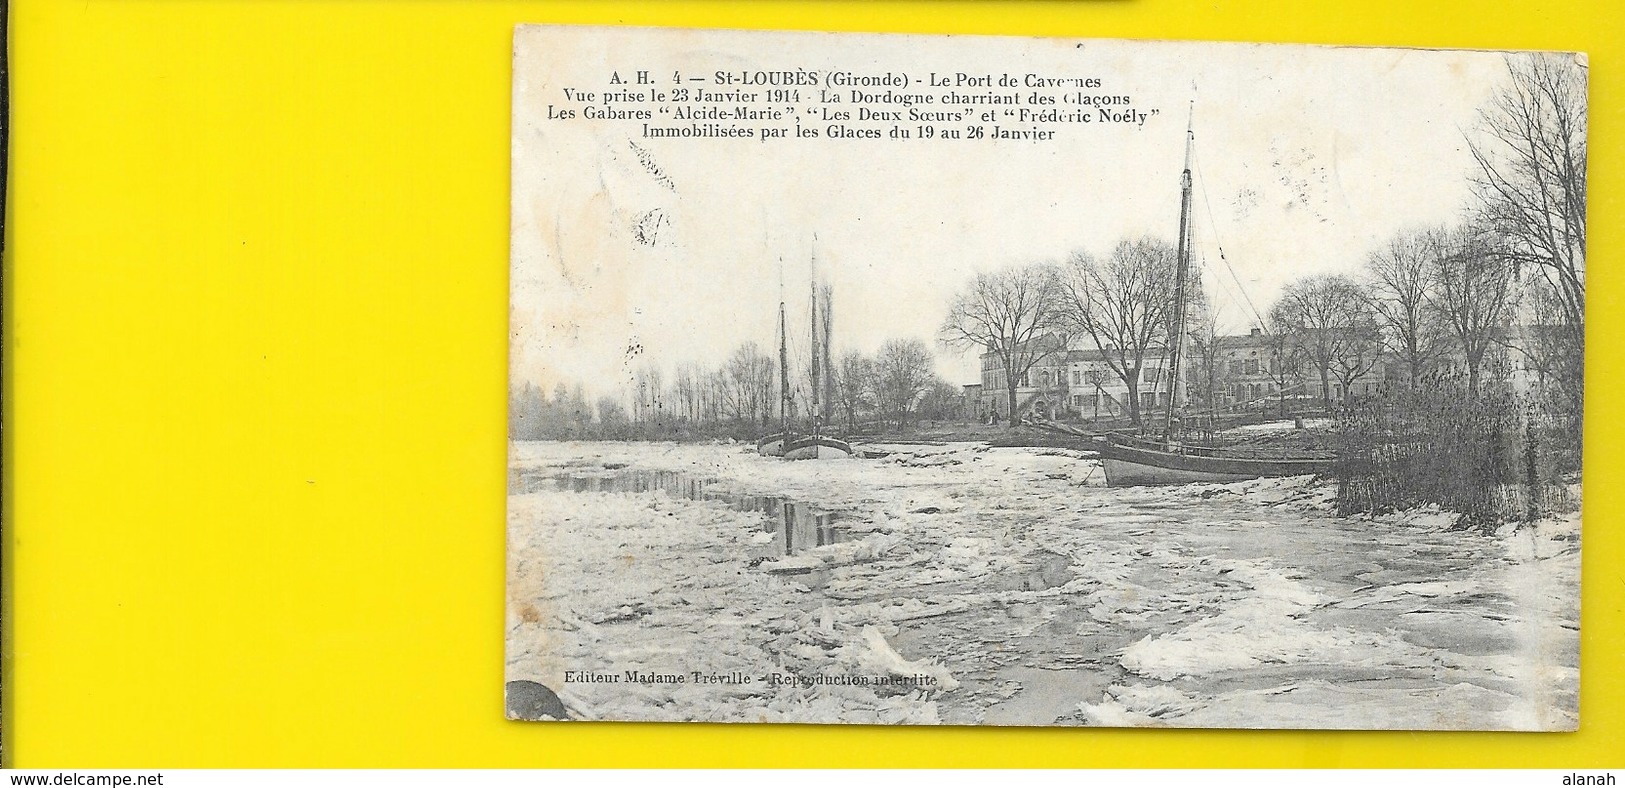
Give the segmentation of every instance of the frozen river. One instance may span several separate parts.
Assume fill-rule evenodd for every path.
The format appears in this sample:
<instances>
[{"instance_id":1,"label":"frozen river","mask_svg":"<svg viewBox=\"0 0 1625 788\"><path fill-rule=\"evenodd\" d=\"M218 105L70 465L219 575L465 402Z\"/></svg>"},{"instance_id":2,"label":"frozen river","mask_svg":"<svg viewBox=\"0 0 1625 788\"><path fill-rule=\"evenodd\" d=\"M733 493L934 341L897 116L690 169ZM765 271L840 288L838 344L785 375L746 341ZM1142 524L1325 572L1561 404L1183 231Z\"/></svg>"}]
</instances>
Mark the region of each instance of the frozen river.
<instances>
[{"instance_id":1,"label":"frozen river","mask_svg":"<svg viewBox=\"0 0 1625 788\"><path fill-rule=\"evenodd\" d=\"M575 716L595 719L1051 725L1458 729L1573 729L1577 723L1579 516L1488 536L1449 530L1450 516L1424 512L1372 520L1335 517L1328 486L1303 478L1160 488L1106 489L1097 461L1072 452L963 444L891 446L881 459L786 462L731 445L516 443L510 469L507 678L538 681L557 691Z\"/></svg>"}]
</instances>

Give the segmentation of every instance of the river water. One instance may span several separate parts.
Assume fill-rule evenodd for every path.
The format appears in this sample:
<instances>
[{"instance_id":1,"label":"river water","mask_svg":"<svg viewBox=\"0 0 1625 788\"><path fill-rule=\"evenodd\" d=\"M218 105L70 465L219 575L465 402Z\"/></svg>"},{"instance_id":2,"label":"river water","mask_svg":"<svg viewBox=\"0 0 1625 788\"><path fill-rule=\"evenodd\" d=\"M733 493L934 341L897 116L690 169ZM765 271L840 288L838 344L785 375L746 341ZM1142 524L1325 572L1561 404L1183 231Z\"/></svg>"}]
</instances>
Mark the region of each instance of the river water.
<instances>
[{"instance_id":1,"label":"river water","mask_svg":"<svg viewBox=\"0 0 1625 788\"><path fill-rule=\"evenodd\" d=\"M758 457L740 445L518 443L510 469L508 679L531 679L555 688L584 716L601 719L986 724L1445 729L1572 729L1578 717L1578 517L1488 535L1450 530L1451 517L1431 511L1364 520L1333 516L1328 487L1309 478L1155 488L1106 489L1096 460L1075 452L962 444L889 446L883 459L793 462ZM578 681L582 672L621 681Z\"/></svg>"}]
</instances>

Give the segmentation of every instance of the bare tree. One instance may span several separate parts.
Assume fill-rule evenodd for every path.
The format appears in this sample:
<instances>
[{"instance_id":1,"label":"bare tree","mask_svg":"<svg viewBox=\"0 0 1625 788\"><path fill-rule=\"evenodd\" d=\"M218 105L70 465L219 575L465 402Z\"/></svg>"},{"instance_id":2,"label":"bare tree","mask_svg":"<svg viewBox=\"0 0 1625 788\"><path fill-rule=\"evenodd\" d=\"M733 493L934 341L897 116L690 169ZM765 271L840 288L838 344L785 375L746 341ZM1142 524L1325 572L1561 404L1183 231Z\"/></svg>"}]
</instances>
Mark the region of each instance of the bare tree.
<instances>
[{"instance_id":1,"label":"bare tree","mask_svg":"<svg viewBox=\"0 0 1625 788\"><path fill-rule=\"evenodd\" d=\"M835 395L838 405L844 412L849 430L856 430L858 413L874 407L876 372L874 361L855 350L847 350L840 358L835 371Z\"/></svg>"},{"instance_id":2,"label":"bare tree","mask_svg":"<svg viewBox=\"0 0 1625 788\"><path fill-rule=\"evenodd\" d=\"M706 373L702 379L702 412L706 420L714 423L722 420L724 415L732 409L731 386L726 368L719 368Z\"/></svg>"},{"instance_id":3,"label":"bare tree","mask_svg":"<svg viewBox=\"0 0 1625 788\"><path fill-rule=\"evenodd\" d=\"M917 412L922 418L938 421L962 417L959 407L963 395L960 389L933 375L928 387L920 398Z\"/></svg>"},{"instance_id":4,"label":"bare tree","mask_svg":"<svg viewBox=\"0 0 1625 788\"><path fill-rule=\"evenodd\" d=\"M1039 342L1057 329L1063 298L1057 271L1050 265L1036 264L989 273L978 274L956 298L940 331L941 341L946 345L990 354L998 365L1007 395L1011 427L1016 427L1017 389L1021 381L1035 365L1053 352L1065 352L1066 341Z\"/></svg>"},{"instance_id":5,"label":"bare tree","mask_svg":"<svg viewBox=\"0 0 1625 788\"><path fill-rule=\"evenodd\" d=\"M1106 363L1127 387L1129 416L1136 425L1142 422L1139 385L1146 358L1153 348L1167 346L1176 274L1176 250L1160 239L1145 237L1137 240L1120 242L1106 260L1100 262L1082 251L1072 254L1061 286L1065 297L1064 322L1078 333L1090 336Z\"/></svg>"},{"instance_id":6,"label":"bare tree","mask_svg":"<svg viewBox=\"0 0 1625 788\"><path fill-rule=\"evenodd\" d=\"M606 430L618 430L624 426L627 420L625 410L618 398L608 395L603 395L598 398L596 405L599 425Z\"/></svg>"},{"instance_id":7,"label":"bare tree","mask_svg":"<svg viewBox=\"0 0 1625 788\"><path fill-rule=\"evenodd\" d=\"M1227 340L1218 330L1218 313L1216 309L1204 309L1199 312L1198 319L1189 334L1192 340L1193 360L1190 377L1196 393L1209 409L1217 409L1218 394L1223 390L1223 356Z\"/></svg>"},{"instance_id":8,"label":"bare tree","mask_svg":"<svg viewBox=\"0 0 1625 788\"><path fill-rule=\"evenodd\" d=\"M1301 380L1301 371L1306 358L1289 330L1271 320L1269 325L1262 327L1267 355L1264 361L1271 380L1275 384L1279 397L1279 413L1284 419L1288 414L1288 394Z\"/></svg>"},{"instance_id":9,"label":"bare tree","mask_svg":"<svg viewBox=\"0 0 1625 788\"><path fill-rule=\"evenodd\" d=\"M737 347L725 365L734 418L764 426L771 413L770 402L774 384L775 362L753 342L748 342Z\"/></svg>"},{"instance_id":10,"label":"bare tree","mask_svg":"<svg viewBox=\"0 0 1625 788\"><path fill-rule=\"evenodd\" d=\"M1573 413L1579 413L1583 394L1588 110L1586 65L1570 54L1532 53L1508 56L1509 82L1480 113L1477 137L1469 142L1479 168L1474 184L1480 200L1483 220L1503 241L1496 250L1519 268L1533 268L1550 291L1531 300L1553 306L1546 318L1554 324L1540 327L1545 344L1561 346L1553 358L1556 372Z\"/></svg>"},{"instance_id":11,"label":"bare tree","mask_svg":"<svg viewBox=\"0 0 1625 788\"><path fill-rule=\"evenodd\" d=\"M1513 311L1512 301L1514 280L1509 257L1501 252L1490 238L1469 228L1458 228L1437 236L1437 245L1431 270L1433 281L1431 303L1442 317L1463 357L1467 371L1467 387L1470 394L1477 395L1486 352L1502 340Z\"/></svg>"},{"instance_id":12,"label":"bare tree","mask_svg":"<svg viewBox=\"0 0 1625 788\"><path fill-rule=\"evenodd\" d=\"M1343 397L1350 395L1353 381L1375 367L1379 357L1377 318L1367 295L1355 281L1345 275L1323 275L1305 277L1290 283L1271 311L1271 322L1291 338L1306 360L1315 366L1321 381L1323 402L1329 407L1333 401L1332 376L1336 376L1343 387Z\"/></svg>"},{"instance_id":13,"label":"bare tree","mask_svg":"<svg viewBox=\"0 0 1625 788\"><path fill-rule=\"evenodd\" d=\"M1342 352L1334 358L1332 371L1341 385L1346 400L1355 396L1355 382L1361 377L1374 370L1380 362L1383 349L1379 319L1366 300L1349 306L1350 316Z\"/></svg>"},{"instance_id":14,"label":"bare tree","mask_svg":"<svg viewBox=\"0 0 1625 788\"><path fill-rule=\"evenodd\" d=\"M528 380L519 391L515 391L510 387L509 404L510 434L518 440L535 440L549 437L549 418L551 410L544 391Z\"/></svg>"},{"instance_id":15,"label":"bare tree","mask_svg":"<svg viewBox=\"0 0 1625 788\"><path fill-rule=\"evenodd\" d=\"M1446 332L1437 312L1432 308L1435 262L1443 228L1428 228L1400 233L1367 257L1366 272L1371 303L1383 323L1389 347L1405 368L1407 384L1414 387L1420 379L1430 371L1446 348Z\"/></svg>"},{"instance_id":16,"label":"bare tree","mask_svg":"<svg viewBox=\"0 0 1625 788\"><path fill-rule=\"evenodd\" d=\"M684 421L696 422L700 420L701 416L704 371L696 365L689 363L679 364L676 370L672 394L679 418Z\"/></svg>"},{"instance_id":17,"label":"bare tree","mask_svg":"<svg viewBox=\"0 0 1625 788\"><path fill-rule=\"evenodd\" d=\"M1573 416L1580 415L1577 389L1583 381L1577 363L1582 362L1575 344L1580 338L1575 337L1572 328L1564 323L1563 309L1555 293L1540 278L1527 275L1521 278L1520 308L1517 319L1522 323L1515 332L1509 332L1505 342L1508 348L1521 356L1528 369L1536 373L1542 392L1549 395L1555 394L1562 410Z\"/></svg>"},{"instance_id":18,"label":"bare tree","mask_svg":"<svg viewBox=\"0 0 1625 788\"><path fill-rule=\"evenodd\" d=\"M875 366L880 400L884 411L894 416L899 429L906 428L911 410L920 397L928 391L937 379L932 369L933 361L929 348L918 339L892 339L883 344L878 352Z\"/></svg>"},{"instance_id":19,"label":"bare tree","mask_svg":"<svg viewBox=\"0 0 1625 788\"><path fill-rule=\"evenodd\" d=\"M588 403L583 384L577 382L570 390L566 407L571 424L572 435L580 435L587 430L592 419L592 408ZM556 389L556 402L562 402L562 384Z\"/></svg>"},{"instance_id":20,"label":"bare tree","mask_svg":"<svg viewBox=\"0 0 1625 788\"><path fill-rule=\"evenodd\" d=\"M659 422L663 416L664 405L663 376L660 368L651 362L645 362L638 367L634 374L633 421L638 423Z\"/></svg>"}]
</instances>

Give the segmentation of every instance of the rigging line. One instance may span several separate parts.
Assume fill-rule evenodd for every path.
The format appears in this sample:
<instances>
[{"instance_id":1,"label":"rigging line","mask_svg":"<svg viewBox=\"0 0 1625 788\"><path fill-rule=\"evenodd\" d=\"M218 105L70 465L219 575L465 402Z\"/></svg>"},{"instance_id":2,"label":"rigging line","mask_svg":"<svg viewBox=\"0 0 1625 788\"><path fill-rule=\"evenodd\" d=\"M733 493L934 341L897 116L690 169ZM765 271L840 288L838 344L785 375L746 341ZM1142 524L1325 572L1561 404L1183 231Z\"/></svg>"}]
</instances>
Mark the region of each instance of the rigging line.
<instances>
[{"instance_id":1,"label":"rigging line","mask_svg":"<svg viewBox=\"0 0 1625 788\"><path fill-rule=\"evenodd\" d=\"M1220 294L1228 298L1231 303L1242 304L1245 297L1244 291L1239 298L1237 292L1224 279L1220 274L1209 262L1198 244L1200 229L1193 224L1191 228L1191 243L1195 263L1199 269L1212 275ZM1220 303L1216 301L1210 301L1206 306L1209 321L1216 321L1216 316ZM1208 280L1204 278L1204 285Z\"/></svg>"},{"instance_id":2,"label":"rigging line","mask_svg":"<svg viewBox=\"0 0 1625 788\"><path fill-rule=\"evenodd\" d=\"M1224 295L1228 297L1231 302L1239 303L1243 300L1214 268L1207 260L1204 252L1197 251L1199 266L1205 271L1212 273L1215 282ZM1216 312L1217 305L1209 303L1207 308L1212 312Z\"/></svg>"},{"instance_id":3,"label":"rigging line","mask_svg":"<svg viewBox=\"0 0 1625 788\"><path fill-rule=\"evenodd\" d=\"M1222 243L1219 239L1217 229L1217 221L1212 209L1211 200L1206 188L1206 179L1203 175L1201 179L1203 203L1212 227L1213 242L1217 248L1221 262L1225 265L1236 288L1235 292L1225 283L1222 276L1217 277L1227 293L1239 294L1239 301L1247 307L1262 326L1262 316L1251 300L1223 249ZM1198 152L1196 166L1198 173L1202 171Z\"/></svg>"},{"instance_id":4,"label":"rigging line","mask_svg":"<svg viewBox=\"0 0 1625 788\"><path fill-rule=\"evenodd\" d=\"M1212 271L1213 277L1222 293L1226 298L1228 304L1235 305L1245 304L1243 296L1237 293L1233 285L1229 284L1221 274L1212 267L1203 254L1202 262L1205 269ZM1212 317L1217 322L1217 314L1220 310L1220 304L1209 304L1210 311L1214 313Z\"/></svg>"},{"instance_id":5,"label":"rigging line","mask_svg":"<svg viewBox=\"0 0 1625 788\"><path fill-rule=\"evenodd\" d=\"M1218 250L1219 256L1234 283L1243 303L1252 313L1260 329L1267 332L1267 322L1250 297L1245 286L1240 280L1238 275L1223 249L1222 242L1218 239L1217 222L1212 209L1211 200L1206 188L1205 176L1202 176L1202 193L1204 205L1212 226L1213 241ZM1201 174L1201 167L1199 155L1197 153L1197 171Z\"/></svg>"},{"instance_id":6,"label":"rigging line","mask_svg":"<svg viewBox=\"0 0 1625 788\"><path fill-rule=\"evenodd\" d=\"M1220 258L1239 289L1243 300L1258 320L1258 324L1261 329L1267 332L1267 325L1261 313L1251 299L1230 262L1224 252L1222 243L1218 238L1216 217L1214 216L1209 195L1206 188L1206 179L1202 172L1200 153L1196 152L1194 157L1197 173L1201 182L1203 202L1210 219L1215 244L1218 249Z\"/></svg>"}]
</instances>

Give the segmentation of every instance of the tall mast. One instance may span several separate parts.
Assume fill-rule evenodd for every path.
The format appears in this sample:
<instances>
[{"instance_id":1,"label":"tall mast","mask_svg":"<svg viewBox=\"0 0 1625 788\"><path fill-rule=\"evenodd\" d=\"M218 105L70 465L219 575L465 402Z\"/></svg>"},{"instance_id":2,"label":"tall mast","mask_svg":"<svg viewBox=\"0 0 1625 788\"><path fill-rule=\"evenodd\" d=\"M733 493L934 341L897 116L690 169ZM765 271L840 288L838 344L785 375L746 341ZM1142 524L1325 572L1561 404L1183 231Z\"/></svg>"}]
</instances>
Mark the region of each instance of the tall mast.
<instances>
[{"instance_id":1,"label":"tall mast","mask_svg":"<svg viewBox=\"0 0 1625 788\"><path fill-rule=\"evenodd\" d=\"M790 385L788 367L786 306L781 293L779 330L780 338L779 356L781 395L780 399L781 415L781 428L787 432L789 423L789 411Z\"/></svg>"},{"instance_id":2,"label":"tall mast","mask_svg":"<svg viewBox=\"0 0 1625 788\"><path fill-rule=\"evenodd\" d=\"M812 434L818 435L820 413L821 353L819 336L820 332L820 325L818 307L818 295L816 267L816 234L814 234L810 268L810 276L811 308L810 312L812 341L811 352L811 397L809 415L812 420Z\"/></svg>"},{"instance_id":3,"label":"tall mast","mask_svg":"<svg viewBox=\"0 0 1625 788\"><path fill-rule=\"evenodd\" d=\"M821 289L823 297L822 332L821 346L823 357L823 408L820 414L826 424L831 422L835 403L835 371L832 348L833 300L831 287L826 284Z\"/></svg>"},{"instance_id":4,"label":"tall mast","mask_svg":"<svg viewBox=\"0 0 1625 788\"><path fill-rule=\"evenodd\" d=\"M1185 337L1186 299L1186 285L1188 277L1190 252L1190 226L1192 194L1192 163L1194 138L1193 127L1194 105L1193 99L1188 120L1184 166L1181 178L1181 196L1174 305L1174 314L1171 322L1169 380L1167 409L1165 419L1165 443L1171 444L1174 439L1172 425L1181 379L1181 355Z\"/></svg>"},{"instance_id":5,"label":"tall mast","mask_svg":"<svg viewBox=\"0 0 1625 788\"><path fill-rule=\"evenodd\" d=\"M818 307L817 289L815 283L811 289L811 320L812 336L811 359L811 397L809 414L813 420L813 433L817 434L818 422L818 417L820 413L820 382L821 378Z\"/></svg>"}]
</instances>

